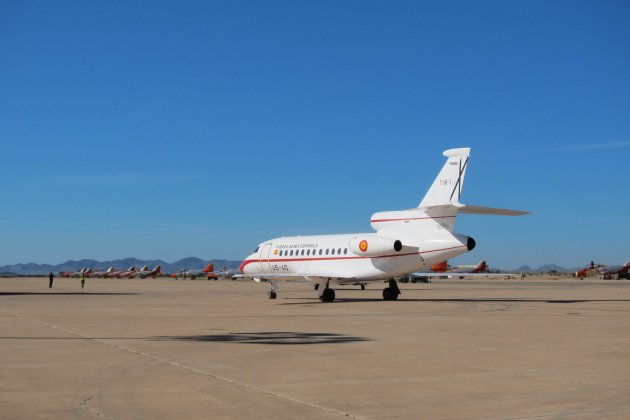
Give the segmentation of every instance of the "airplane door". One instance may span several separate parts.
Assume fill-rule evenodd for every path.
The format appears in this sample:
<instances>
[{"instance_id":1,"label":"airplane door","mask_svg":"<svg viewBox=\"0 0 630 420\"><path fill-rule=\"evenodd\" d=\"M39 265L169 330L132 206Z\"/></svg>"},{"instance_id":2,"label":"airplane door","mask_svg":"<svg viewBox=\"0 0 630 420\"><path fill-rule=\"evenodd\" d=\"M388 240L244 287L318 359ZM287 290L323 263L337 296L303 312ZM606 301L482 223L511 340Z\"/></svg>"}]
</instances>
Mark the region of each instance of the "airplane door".
<instances>
[{"instance_id":1,"label":"airplane door","mask_svg":"<svg viewBox=\"0 0 630 420\"><path fill-rule=\"evenodd\" d=\"M260 252L260 269L262 273L270 273L271 269L269 260L269 256L271 251L272 245L271 243L266 243L262 248Z\"/></svg>"}]
</instances>

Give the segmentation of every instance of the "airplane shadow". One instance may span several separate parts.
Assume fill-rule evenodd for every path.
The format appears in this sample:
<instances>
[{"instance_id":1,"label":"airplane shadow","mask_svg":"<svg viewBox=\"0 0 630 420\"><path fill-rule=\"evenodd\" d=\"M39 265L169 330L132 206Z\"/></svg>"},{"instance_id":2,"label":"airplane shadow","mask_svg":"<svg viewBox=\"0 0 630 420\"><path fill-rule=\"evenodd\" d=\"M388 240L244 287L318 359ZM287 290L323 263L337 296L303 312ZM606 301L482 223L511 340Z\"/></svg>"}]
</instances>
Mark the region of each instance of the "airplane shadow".
<instances>
[{"instance_id":1,"label":"airplane shadow","mask_svg":"<svg viewBox=\"0 0 630 420\"><path fill-rule=\"evenodd\" d=\"M31 295L101 295L105 296L110 295L137 295L140 293L130 292L84 292L79 291L75 292L0 292L0 296L8 296Z\"/></svg>"},{"instance_id":2,"label":"airplane shadow","mask_svg":"<svg viewBox=\"0 0 630 420\"><path fill-rule=\"evenodd\" d=\"M185 341L208 342L221 342L251 344L282 345L301 345L324 344L339 344L356 342L371 341L369 338L350 336L344 334L328 333L283 332L240 332L239 333L187 336L167 336L157 337L156 340L174 340Z\"/></svg>"},{"instance_id":3,"label":"airplane shadow","mask_svg":"<svg viewBox=\"0 0 630 420\"><path fill-rule=\"evenodd\" d=\"M396 302L444 302L467 303L538 303L561 304L583 303L596 302L630 302L630 299L580 299L576 300L572 299L548 299L526 298L435 298L413 299L399 297ZM383 298L336 298L334 303L384 302ZM316 303L321 303L318 298L283 298L283 300L299 300L302 302L284 302L278 304L282 305L300 305Z\"/></svg>"}]
</instances>

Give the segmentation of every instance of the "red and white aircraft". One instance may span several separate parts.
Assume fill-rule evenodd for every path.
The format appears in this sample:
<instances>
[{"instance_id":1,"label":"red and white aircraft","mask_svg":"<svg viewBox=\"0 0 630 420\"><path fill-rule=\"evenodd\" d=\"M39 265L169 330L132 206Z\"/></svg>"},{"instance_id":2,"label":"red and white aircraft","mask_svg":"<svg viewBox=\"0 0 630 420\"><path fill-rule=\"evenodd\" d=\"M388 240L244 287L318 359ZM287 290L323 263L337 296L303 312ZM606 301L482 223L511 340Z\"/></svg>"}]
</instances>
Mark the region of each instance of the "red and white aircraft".
<instances>
[{"instance_id":1,"label":"red and white aircraft","mask_svg":"<svg viewBox=\"0 0 630 420\"><path fill-rule=\"evenodd\" d=\"M86 276L87 277L89 277L90 273L92 273L92 269L90 268L82 268L81 270L74 272L61 272L59 273L59 277L66 278L77 278L81 276L82 274Z\"/></svg>"},{"instance_id":2,"label":"red and white aircraft","mask_svg":"<svg viewBox=\"0 0 630 420\"><path fill-rule=\"evenodd\" d=\"M196 279L198 277L204 276L209 277L214 270L214 264L210 263L202 270L194 270L184 269L176 273L171 274L170 277L177 279L179 277L183 277L185 280L188 276L192 279Z\"/></svg>"},{"instance_id":3,"label":"red and white aircraft","mask_svg":"<svg viewBox=\"0 0 630 420\"><path fill-rule=\"evenodd\" d=\"M493 277L505 277L507 278L516 277L516 273L487 273L485 272L488 268L485 260L481 260L476 266L461 266L450 268L446 261L435 265L431 268L432 272L422 273L415 273L411 276L408 277L410 281L430 281L431 278L452 278L457 277L461 279L468 277L486 278Z\"/></svg>"},{"instance_id":4,"label":"red and white aircraft","mask_svg":"<svg viewBox=\"0 0 630 420\"><path fill-rule=\"evenodd\" d=\"M630 268L630 259L622 266L604 266L599 268L599 272L602 279L608 280L612 279L616 275L618 279L626 278L630 278L628 275Z\"/></svg>"},{"instance_id":5,"label":"red and white aircraft","mask_svg":"<svg viewBox=\"0 0 630 420\"><path fill-rule=\"evenodd\" d=\"M135 272L136 272L136 270L135 266L131 266L127 270L115 271L111 272L113 273L109 273L107 277L114 277L119 278L124 277L128 277Z\"/></svg>"},{"instance_id":6,"label":"red and white aircraft","mask_svg":"<svg viewBox=\"0 0 630 420\"><path fill-rule=\"evenodd\" d=\"M112 268L111 266L110 268L104 271L93 271L89 273L89 277L92 278L98 278L100 277L105 278L109 276L114 270L113 266Z\"/></svg>"},{"instance_id":7,"label":"red and white aircraft","mask_svg":"<svg viewBox=\"0 0 630 420\"><path fill-rule=\"evenodd\" d=\"M335 292L332 286L388 281L388 286L383 291L383 299L395 301L400 293L396 279L429 267L439 262L447 260L471 250L475 247L475 241L471 237L453 232L457 213L504 215L517 216L528 212L464 205L459 202L470 151L469 147L448 150L443 153L447 160L437 177L417 208L399 211L378 212L371 217L371 225L377 232L311 236L281 237L262 242L241 264L240 269L244 274L237 277L251 278L257 281L268 281L272 285L268 298L276 298L276 280L305 280L313 283L321 301L330 302L335 299Z\"/></svg>"},{"instance_id":8,"label":"red and white aircraft","mask_svg":"<svg viewBox=\"0 0 630 420\"><path fill-rule=\"evenodd\" d=\"M154 278L161 272L161 270L160 265L158 265L152 270L151 270L146 266L143 267L138 271L131 272L127 277L131 278L138 277L142 278L143 279L150 276Z\"/></svg>"}]
</instances>

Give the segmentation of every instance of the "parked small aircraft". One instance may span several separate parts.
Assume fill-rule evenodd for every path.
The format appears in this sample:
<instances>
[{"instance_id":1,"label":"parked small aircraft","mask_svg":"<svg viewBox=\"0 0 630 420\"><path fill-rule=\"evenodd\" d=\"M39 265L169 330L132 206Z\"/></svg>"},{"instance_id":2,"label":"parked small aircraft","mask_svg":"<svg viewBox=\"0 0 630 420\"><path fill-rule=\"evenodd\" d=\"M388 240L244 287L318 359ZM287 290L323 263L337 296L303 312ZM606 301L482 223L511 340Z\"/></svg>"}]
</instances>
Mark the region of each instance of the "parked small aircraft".
<instances>
[{"instance_id":1,"label":"parked small aircraft","mask_svg":"<svg viewBox=\"0 0 630 420\"><path fill-rule=\"evenodd\" d=\"M612 279L616 275L618 279L626 278L630 279L630 273L629 275L630 265L630 259L622 266L603 266L599 268L599 272L602 279L608 280Z\"/></svg>"},{"instance_id":2,"label":"parked small aircraft","mask_svg":"<svg viewBox=\"0 0 630 420\"><path fill-rule=\"evenodd\" d=\"M185 278L189 277L194 280L195 278L205 276L209 278L210 274L214 271L214 267L212 263L210 263L202 270L195 270L183 269L176 273L171 274L170 277L177 279L179 277Z\"/></svg>"},{"instance_id":3,"label":"parked small aircraft","mask_svg":"<svg viewBox=\"0 0 630 420\"><path fill-rule=\"evenodd\" d=\"M88 277L91 272L92 272L91 268L82 268L81 270L74 272L61 272L59 273L59 277L66 278L77 278L81 276L82 274Z\"/></svg>"},{"instance_id":4,"label":"parked small aircraft","mask_svg":"<svg viewBox=\"0 0 630 420\"><path fill-rule=\"evenodd\" d=\"M154 278L158 275L161 271L160 265L157 265L154 269L150 270L147 266L145 266L141 269L139 271L135 271L128 275L129 278L139 277L143 279L150 276Z\"/></svg>"},{"instance_id":5,"label":"parked small aircraft","mask_svg":"<svg viewBox=\"0 0 630 420\"><path fill-rule=\"evenodd\" d=\"M100 277L104 278L106 277L114 271L114 269L115 268L111 267L110 268L104 271L93 271L89 273L89 277L92 278L98 278Z\"/></svg>"}]
</instances>

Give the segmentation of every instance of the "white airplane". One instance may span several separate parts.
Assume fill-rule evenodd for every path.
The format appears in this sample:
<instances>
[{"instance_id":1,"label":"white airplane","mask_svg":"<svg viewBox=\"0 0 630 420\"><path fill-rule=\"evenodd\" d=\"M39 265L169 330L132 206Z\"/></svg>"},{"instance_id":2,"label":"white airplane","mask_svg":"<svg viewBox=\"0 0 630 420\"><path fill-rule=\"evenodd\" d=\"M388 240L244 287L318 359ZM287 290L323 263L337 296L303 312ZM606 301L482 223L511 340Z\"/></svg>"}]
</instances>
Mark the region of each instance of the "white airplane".
<instances>
[{"instance_id":1,"label":"white airplane","mask_svg":"<svg viewBox=\"0 0 630 420\"><path fill-rule=\"evenodd\" d=\"M176 273L171 274L170 277L177 279L178 277L182 277L185 279L189 277L194 280L195 278L203 276L208 277L214 270L214 264L210 263L202 270L197 270L183 269Z\"/></svg>"},{"instance_id":2,"label":"white airplane","mask_svg":"<svg viewBox=\"0 0 630 420\"><path fill-rule=\"evenodd\" d=\"M160 265L158 265L152 270L151 270L146 266L145 266L138 271L132 272L128 277L130 278L139 277L143 279L150 276L154 278L161 272L161 270Z\"/></svg>"},{"instance_id":3,"label":"white airplane","mask_svg":"<svg viewBox=\"0 0 630 420\"><path fill-rule=\"evenodd\" d=\"M114 272L114 268L112 267L110 267L110 268L104 271L96 271L90 272L89 277L92 278L96 278L100 277L105 278L113 272Z\"/></svg>"},{"instance_id":4,"label":"white airplane","mask_svg":"<svg viewBox=\"0 0 630 420\"><path fill-rule=\"evenodd\" d=\"M69 278L79 278L83 273L87 278L92 271L92 269L90 268L82 268L81 270L74 272L61 272L59 273L60 277Z\"/></svg>"},{"instance_id":5,"label":"white airplane","mask_svg":"<svg viewBox=\"0 0 630 420\"><path fill-rule=\"evenodd\" d=\"M135 266L131 266L126 270L114 270L106 275L106 278L119 278L128 276L130 272L135 272L136 270Z\"/></svg>"},{"instance_id":6,"label":"white airplane","mask_svg":"<svg viewBox=\"0 0 630 420\"><path fill-rule=\"evenodd\" d=\"M615 274L618 279L626 278L630 278L628 274L630 270L630 259L622 266L604 266L599 268L600 277L606 280L611 280Z\"/></svg>"},{"instance_id":7,"label":"white airplane","mask_svg":"<svg viewBox=\"0 0 630 420\"><path fill-rule=\"evenodd\" d=\"M444 262L431 267L431 271L424 273L414 273L406 279L412 282L422 281L427 282L431 282L431 278L438 278L447 279L458 277L456 278L463 279L468 277L479 278L494 278L499 277L508 278L517 277L516 273L500 272L493 273L485 272L487 268L486 260L483 260L474 266L465 266L449 268L447 262Z\"/></svg>"},{"instance_id":8,"label":"white airplane","mask_svg":"<svg viewBox=\"0 0 630 420\"><path fill-rule=\"evenodd\" d=\"M270 282L269 298L276 299L277 280L306 280L313 284L322 302L330 302L335 300L333 285L364 285L369 282L386 281L390 284L383 291L383 299L395 301L400 293L396 279L429 267L439 262L447 260L471 250L475 247L474 238L453 232L457 213L504 215L516 216L529 213L520 211L463 205L459 201L470 152L470 148L449 149L442 154L448 159L417 208L399 211L378 212L371 217L371 225L377 232L312 236L281 237L262 242L240 265L241 277Z\"/></svg>"}]
</instances>

